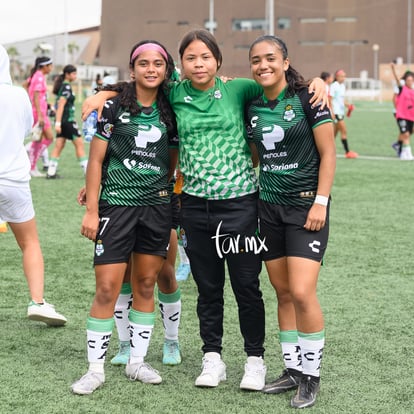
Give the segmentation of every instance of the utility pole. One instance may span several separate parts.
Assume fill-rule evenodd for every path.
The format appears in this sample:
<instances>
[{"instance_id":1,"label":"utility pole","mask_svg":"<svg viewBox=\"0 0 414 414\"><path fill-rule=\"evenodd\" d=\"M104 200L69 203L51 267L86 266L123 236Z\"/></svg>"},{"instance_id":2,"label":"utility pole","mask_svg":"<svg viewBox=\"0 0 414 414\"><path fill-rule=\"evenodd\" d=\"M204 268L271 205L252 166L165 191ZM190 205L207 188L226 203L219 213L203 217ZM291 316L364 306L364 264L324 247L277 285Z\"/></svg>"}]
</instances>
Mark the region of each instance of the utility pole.
<instances>
[{"instance_id":1,"label":"utility pole","mask_svg":"<svg viewBox=\"0 0 414 414\"><path fill-rule=\"evenodd\" d=\"M209 0L209 30L214 36L214 28L215 24L214 19L214 0Z\"/></svg>"},{"instance_id":2,"label":"utility pole","mask_svg":"<svg viewBox=\"0 0 414 414\"><path fill-rule=\"evenodd\" d=\"M268 24L267 23L268 29L268 34L274 36L274 0L266 0L266 16Z\"/></svg>"}]
</instances>

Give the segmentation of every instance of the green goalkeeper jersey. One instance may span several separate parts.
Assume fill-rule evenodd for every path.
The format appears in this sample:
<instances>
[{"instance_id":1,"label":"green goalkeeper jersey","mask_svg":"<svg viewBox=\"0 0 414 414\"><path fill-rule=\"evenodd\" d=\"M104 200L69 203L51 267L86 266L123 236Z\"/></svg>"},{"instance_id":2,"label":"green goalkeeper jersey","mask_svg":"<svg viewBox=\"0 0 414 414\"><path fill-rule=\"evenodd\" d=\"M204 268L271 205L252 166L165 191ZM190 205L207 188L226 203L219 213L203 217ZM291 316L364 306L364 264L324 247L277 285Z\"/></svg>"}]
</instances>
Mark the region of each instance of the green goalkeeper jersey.
<instances>
[{"instance_id":1,"label":"green goalkeeper jersey","mask_svg":"<svg viewBox=\"0 0 414 414\"><path fill-rule=\"evenodd\" d=\"M257 192L257 180L251 160L251 154L247 139L244 116L244 109L247 102L262 92L262 88L253 81L248 79L235 79L224 83L217 77L214 87L204 91L193 88L189 79L176 84L171 85L169 98L176 116L180 140L179 149L179 158L180 168L184 176L184 184L183 191L191 195L207 199L221 200L234 198Z\"/></svg>"}]
</instances>

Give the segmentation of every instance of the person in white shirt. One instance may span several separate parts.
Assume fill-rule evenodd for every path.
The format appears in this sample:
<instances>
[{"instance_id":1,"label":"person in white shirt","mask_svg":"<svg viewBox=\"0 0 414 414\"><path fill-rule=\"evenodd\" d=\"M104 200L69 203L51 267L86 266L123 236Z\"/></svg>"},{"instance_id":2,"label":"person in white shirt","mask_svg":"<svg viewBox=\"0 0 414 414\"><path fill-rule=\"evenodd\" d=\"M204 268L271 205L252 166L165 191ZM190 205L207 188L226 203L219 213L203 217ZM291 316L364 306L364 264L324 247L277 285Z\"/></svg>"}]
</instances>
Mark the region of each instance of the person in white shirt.
<instances>
[{"instance_id":1,"label":"person in white shirt","mask_svg":"<svg viewBox=\"0 0 414 414\"><path fill-rule=\"evenodd\" d=\"M335 72L335 79L330 88L330 93L329 95L331 112L333 113L334 127L335 138L339 131L341 137L341 141L344 149L346 158L357 158L358 154L355 152L350 150L347 138L347 130L345 122L345 112L348 111L348 115L349 117L354 106L346 102L345 97L345 84L346 74L344 70L340 69Z\"/></svg>"},{"instance_id":2,"label":"person in white shirt","mask_svg":"<svg viewBox=\"0 0 414 414\"><path fill-rule=\"evenodd\" d=\"M9 57L4 47L0 45L0 112L2 116L0 127L0 215L4 221L7 221L23 254L23 268L28 284L31 297L27 313L29 319L43 322L51 326L64 325L67 321L64 316L55 311L54 306L44 301L44 263L37 230L30 186L30 162L24 146L24 140L31 130L33 122L32 107L27 92L22 88L13 86L10 74L10 62Z\"/></svg>"}]
</instances>

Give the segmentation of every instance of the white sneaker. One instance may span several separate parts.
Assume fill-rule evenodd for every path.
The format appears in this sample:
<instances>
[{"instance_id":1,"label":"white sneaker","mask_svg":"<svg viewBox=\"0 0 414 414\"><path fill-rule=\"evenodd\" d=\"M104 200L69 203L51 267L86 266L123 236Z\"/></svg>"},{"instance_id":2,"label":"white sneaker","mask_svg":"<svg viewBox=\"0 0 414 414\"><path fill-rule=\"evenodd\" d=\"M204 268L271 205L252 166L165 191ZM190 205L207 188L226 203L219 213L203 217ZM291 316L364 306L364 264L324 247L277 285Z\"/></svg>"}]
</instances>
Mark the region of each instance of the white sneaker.
<instances>
[{"instance_id":1,"label":"white sneaker","mask_svg":"<svg viewBox=\"0 0 414 414\"><path fill-rule=\"evenodd\" d=\"M81 395L88 395L104 384L105 380L105 373L97 373L92 371L88 371L85 375L82 376L79 380L72 384L71 389L73 393Z\"/></svg>"},{"instance_id":2,"label":"white sneaker","mask_svg":"<svg viewBox=\"0 0 414 414\"><path fill-rule=\"evenodd\" d=\"M265 379L267 370L262 357L249 356L245 365L245 371L244 375L240 384L240 388L246 390L256 391L260 391L264 388L265 384Z\"/></svg>"},{"instance_id":3,"label":"white sneaker","mask_svg":"<svg viewBox=\"0 0 414 414\"><path fill-rule=\"evenodd\" d=\"M202 362L202 371L195 381L195 385L199 387L216 387L222 381L226 380L226 365L222 360L220 354L215 352L209 352L204 355Z\"/></svg>"},{"instance_id":4,"label":"white sneaker","mask_svg":"<svg viewBox=\"0 0 414 414\"><path fill-rule=\"evenodd\" d=\"M64 316L60 314L55 310L53 305L50 304L45 301L41 304L31 301L28 306L27 312L27 316L30 320L39 321L43 322L50 326L61 326L65 324L67 320Z\"/></svg>"},{"instance_id":5,"label":"white sneaker","mask_svg":"<svg viewBox=\"0 0 414 414\"><path fill-rule=\"evenodd\" d=\"M128 360L125 371L128 378L133 381L137 380L143 382L143 383L158 384L162 382L162 379L157 370L156 370L147 363L143 362L132 364L131 365Z\"/></svg>"},{"instance_id":6,"label":"white sneaker","mask_svg":"<svg viewBox=\"0 0 414 414\"><path fill-rule=\"evenodd\" d=\"M38 169L33 169L35 170L30 170L30 173L31 177L45 177L45 174L41 173Z\"/></svg>"},{"instance_id":7,"label":"white sneaker","mask_svg":"<svg viewBox=\"0 0 414 414\"><path fill-rule=\"evenodd\" d=\"M409 146L403 146L401 150L400 156L400 160L409 161L410 161L414 160L414 158L412 154L411 147Z\"/></svg>"}]
</instances>

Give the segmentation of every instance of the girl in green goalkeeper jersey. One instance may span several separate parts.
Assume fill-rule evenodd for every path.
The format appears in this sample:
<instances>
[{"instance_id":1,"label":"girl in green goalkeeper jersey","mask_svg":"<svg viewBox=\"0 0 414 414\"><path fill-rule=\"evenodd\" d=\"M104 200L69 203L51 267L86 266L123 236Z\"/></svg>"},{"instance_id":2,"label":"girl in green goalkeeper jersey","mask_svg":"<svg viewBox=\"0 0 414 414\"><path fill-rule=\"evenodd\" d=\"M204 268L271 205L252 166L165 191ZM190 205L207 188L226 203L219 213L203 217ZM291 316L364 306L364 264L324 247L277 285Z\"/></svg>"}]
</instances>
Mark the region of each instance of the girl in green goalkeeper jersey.
<instances>
[{"instance_id":1,"label":"girl in green goalkeeper jersey","mask_svg":"<svg viewBox=\"0 0 414 414\"><path fill-rule=\"evenodd\" d=\"M91 394L105 382L104 363L114 323L113 317L115 304L120 293L128 262L131 256L131 283L133 295L132 307L129 314L131 352L126 368L126 374L129 379L157 385L163 380L158 372L144 361L153 329L155 316L154 287L167 254L171 225L170 184L168 180L173 174L176 164L177 138L174 115L162 89L165 80L170 78L174 70L173 60L162 45L154 41L143 41L133 47L130 56L131 81L119 96L105 104L102 120L98 124L97 131L91 143L89 160L86 177L86 211L82 222L81 233L89 239L95 241L95 252L94 259L96 282L96 291L87 322L87 346L89 366L87 373L72 385L72 391L76 394Z\"/></svg>"},{"instance_id":2,"label":"girl in green goalkeeper jersey","mask_svg":"<svg viewBox=\"0 0 414 414\"><path fill-rule=\"evenodd\" d=\"M226 264L237 303L241 331L244 341L244 349L248 358L240 385L242 389L258 391L264 387L266 368L263 360L265 328L264 309L259 283L259 276L261 269L261 252L265 248L264 241L257 237L257 206L258 188L253 166L251 149L247 141L244 120L244 108L248 101L262 92L262 88L250 79L235 79L226 83L216 76L222 62L222 56L215 37L205 30L193 30L182 39L179 50L184 81L170 85L169 99L176 115L178 131L180 137L179 152L180 169L184 177L181 212L181 232L193 275L198 288L197 312L200 322L200 333L203 343L203 354L202 371L195 381L197 387L215 387L226 378L226 367L221 357L222 350L225 268ZM106 92L89 98L83 108L83 114L102 105L102 100L114 94ZM325 94L324 82L320 80L318 88L321 95Z\"/></svg>"},{"instance_id":3,"label":"girl in green goalkeeper jersey","mask_svg":"<svg viewBox=\"0 0 414 414\"><path fill-rule=\"evenodd\" d=\"M328 242L329 220L329 199L335 171L336 155L332 121L329 109L310 108L309 95L304 79L290 64L285 43L279 38L272 36L263 36L254 41L249 53L252 76L264 91L249 104L246 117L252 140L257 146L260 164L260 197L258 206L260 225L259 234L266 242L267 250L262 253L270 280L277 294L278 306L279 336L285 365L285 369L280 377L263 388L265 393L279 393L298 388L291 401L292 407L301 408L313 406L319 387L320 369L324 344L324 325L322 312L318 301L316 289L321 262Z\"/></svg>"}]
</instances>

